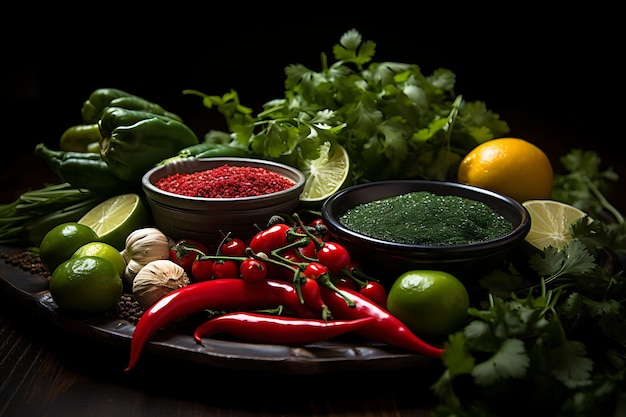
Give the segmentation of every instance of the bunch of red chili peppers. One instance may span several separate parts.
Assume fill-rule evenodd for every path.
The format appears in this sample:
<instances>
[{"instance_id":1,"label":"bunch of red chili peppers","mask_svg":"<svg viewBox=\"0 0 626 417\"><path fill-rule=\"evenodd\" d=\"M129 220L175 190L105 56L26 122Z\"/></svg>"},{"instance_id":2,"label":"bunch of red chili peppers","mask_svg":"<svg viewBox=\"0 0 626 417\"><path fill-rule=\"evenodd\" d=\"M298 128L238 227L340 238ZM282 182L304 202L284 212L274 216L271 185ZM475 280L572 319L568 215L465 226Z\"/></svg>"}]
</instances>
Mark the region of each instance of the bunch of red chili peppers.
<instances>
[{"instance_id":1,"label":"bunch of red chili peppers","mask_svg":"<svg viewBox=\"0 0 626 417\"><path fill-rule=\"evenodd\" d=\"M225 333L243 340L260 343L303 344L326 340L348 332L353 332L365 338L436 358L440 357L443 350L424 341L412 332L398 319L386 310L387 291L377 280L366 275L343 246L329 238L327 229L320 218L305 225L295 213L292 219L276 216L266 229L260 231L247 242L227 235L212 254L202 243L187 239L176 242L171 249L171 260L184 267L193 283L169 293L146 310L138 322L132 337L130 359L127 371L135 366L145 345L153 334L172 322L201 311L210 311L214 315L195 328L194 337L199 344L206 337L219 333Z\"/></svg>"}]
</instances>

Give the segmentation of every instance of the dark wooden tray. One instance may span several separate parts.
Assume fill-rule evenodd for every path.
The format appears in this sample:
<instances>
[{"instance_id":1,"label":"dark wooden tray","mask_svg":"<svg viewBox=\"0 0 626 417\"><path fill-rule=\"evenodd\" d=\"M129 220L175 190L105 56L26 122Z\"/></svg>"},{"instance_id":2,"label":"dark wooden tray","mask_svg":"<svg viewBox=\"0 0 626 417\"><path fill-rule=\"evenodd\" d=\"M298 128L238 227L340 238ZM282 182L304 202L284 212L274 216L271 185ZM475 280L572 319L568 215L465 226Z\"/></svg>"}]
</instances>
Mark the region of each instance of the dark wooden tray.
<instances>
[{"instance_id":1,"label":"dark wooden tray","mask_svg":"<svg viewBox=\"0 0 626 417\"><path fill-rule=\"evenodd\" d=\"M440 366L440 362L425 356L408 352L385 345L372 343L359 339L339 339L295 347L291 346L244 343L218 339L205 340L203 345L197 344L191 335L160 330L148 343L143 354L174 358L210 366L243 370L299 374L311 374L352 371L368 371L431 367ZM130 343L135 326L126 320L108 317L104 315L70 315L60 310L49 293L47 278L23 270L5 262L0 262L0 280L5 294L18 300L20 305L34 309L43 320L50 320L63 329L109 344L130 348ZM20 248L0 246L0 253L10 254L21 252Z\"/></svg>"}]
</instances>

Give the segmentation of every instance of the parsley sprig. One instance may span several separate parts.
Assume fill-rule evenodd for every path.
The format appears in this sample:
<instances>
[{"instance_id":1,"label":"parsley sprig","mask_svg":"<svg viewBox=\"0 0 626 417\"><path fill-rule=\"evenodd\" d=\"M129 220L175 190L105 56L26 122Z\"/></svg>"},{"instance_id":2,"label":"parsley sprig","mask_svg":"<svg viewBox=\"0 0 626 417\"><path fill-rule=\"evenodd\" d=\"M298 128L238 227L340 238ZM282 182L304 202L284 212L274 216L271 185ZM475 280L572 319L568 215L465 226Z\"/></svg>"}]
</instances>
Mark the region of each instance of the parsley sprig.
<instances>
[{"instance_id":1,"label":"parsley sprig","mask_svg":"<svg viewBox=\"0 0 626 417\"><path fill-rule=\"evenodd\" d=\"M226 118L231 145L251 149L257 156L277 160L298 167L305 160L318 158L324 142L337 143L345 147L350 158L351 178L354 183L394 178L455 180L457 167L463 156L478 144L509 133L509 126L480 101L468 102L454 90L456 75L446 68L438 69L428 76L424 75L418 65L398 62L375 62L376 43L364 39L356 29L346 31L333 49L334 62L330 62L326 54L321 53L321 68L317 71L300 64L290 64L285 69L284 96L268 101L255 117L253 110L241 104L237 92L232 90L222 96L208 95L191 89L183 93L202 96L204 107L216 109ZM224 142L224 132L209 131L204 140Z\"/></svg>"},{"instance_id":2,"label":"parsley sprig","mask_svg":"<svg viewBox=\"0 0 626 417\"><path fill-rule=\"evenodd\" d=\"M626 283L621 264L625 254L623 217L608 201L601 190L608 191L607 184L618 179L612 170L600 171L600 159L596 153L573 150L562 159L570 173L555 178L554 193L561 201L583 207L596 218L584 217L572 225L572 241L560 251L550 246L542 251L531 250L529 255L494 270L480 279L478 284L487 292L487 301L469 310L471 320L463 330L449 336L443 358L445 370L431 388L441 401L433 416L455 415L460 417L540 414L556 416L616 416L624 412L626 385ZM614 216L613 220L604 222L598 219L606 210Z\"/></svg>"}]
</instances>

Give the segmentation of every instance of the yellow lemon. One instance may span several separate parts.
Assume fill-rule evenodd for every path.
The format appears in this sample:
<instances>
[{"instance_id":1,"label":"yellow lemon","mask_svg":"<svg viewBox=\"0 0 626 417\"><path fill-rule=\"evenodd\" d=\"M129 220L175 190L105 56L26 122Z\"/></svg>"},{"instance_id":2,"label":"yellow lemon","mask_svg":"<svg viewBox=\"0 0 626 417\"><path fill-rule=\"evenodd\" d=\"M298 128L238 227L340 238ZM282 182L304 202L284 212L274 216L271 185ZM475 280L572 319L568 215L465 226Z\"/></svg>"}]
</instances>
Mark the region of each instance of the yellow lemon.
<instances>
[{"instance_id":1,"label":"yellow lemon","mask_svg":"<svg viewBox=\"0 0 626 417\"><path fill-rule=\"evenodd\" d=\"M510 197L521 203L527 200L536 199L547 199L551 198L554 174L552 165L546 154L537 146L523 139L506 137L490 140L479 145L470 151L462 160L458 168L458 182L484 188Z\"/></svg>"}]
</instances>

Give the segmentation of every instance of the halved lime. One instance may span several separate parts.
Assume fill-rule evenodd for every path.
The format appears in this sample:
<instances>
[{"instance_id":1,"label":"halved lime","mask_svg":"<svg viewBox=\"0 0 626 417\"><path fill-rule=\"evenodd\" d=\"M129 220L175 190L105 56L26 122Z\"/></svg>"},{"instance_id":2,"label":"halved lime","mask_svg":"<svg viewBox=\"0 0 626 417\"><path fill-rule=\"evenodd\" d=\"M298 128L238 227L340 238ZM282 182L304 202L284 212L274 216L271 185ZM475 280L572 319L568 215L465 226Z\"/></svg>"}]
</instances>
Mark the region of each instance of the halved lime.
<instances>
[{"instance_id":1,"label":"halved lime","mask_svg":"<svg viewBox=\"0 0 626 417\"><path fill-rule=\"evenodd\" d=\"M531 218L531 228L525 240L537 248L541 250L549 246L551 246L557 249L562 249L572 240L571 227L575 222L586 215L586 213L574 206L554 200L546 199L548 200L528 200L522 203L529 213Z\"/></svg>"},{"instance_id":2,"label":"halved lime","mask_svg":"<svg viewBox=\"0 0 626 417\"><path fill-rule=\"evenodd\" d=\"M349 155L344 147L338 144L335 145L331 148L330 142L325 142L321 147L319 159L311 160L307 160L303 162L299 168L306 177L305 185L300 197L301 202L314 204L322 202L342 188L348 176L350 167Z\"/></svg>"},{"instance_id":3,"label":"halved lime","mask_svg":"<svg viewBox=\"0 0 626 417\"><path fill-rule=\"evenodd\" d=\"M89 210L83 217L79 219L78 223L86 225L93 229L99 235L99 240L108 244L121 251L124 247L127 236L133 231L146 225L148 221L148 215L143 203L139 195L134 193L128 193L114 196L106 200Z\"/></svg>"}]
</instances>

